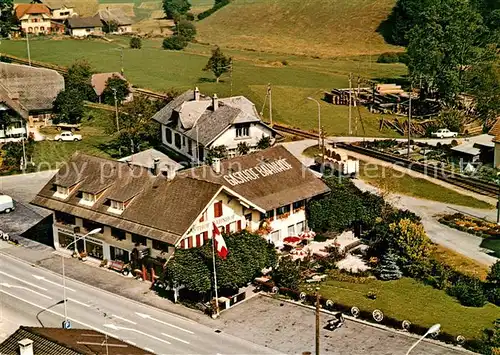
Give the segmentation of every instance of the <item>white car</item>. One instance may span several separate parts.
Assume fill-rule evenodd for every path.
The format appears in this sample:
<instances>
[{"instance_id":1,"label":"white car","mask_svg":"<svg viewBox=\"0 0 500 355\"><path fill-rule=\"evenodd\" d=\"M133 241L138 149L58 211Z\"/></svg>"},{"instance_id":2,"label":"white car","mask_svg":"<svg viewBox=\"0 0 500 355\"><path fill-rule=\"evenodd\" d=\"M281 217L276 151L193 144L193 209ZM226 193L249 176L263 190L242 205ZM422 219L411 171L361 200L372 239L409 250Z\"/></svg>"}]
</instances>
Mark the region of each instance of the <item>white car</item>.
<instances>
[{"instance_id":1,"label":"white car","mask_svg":"<svg viewBox=\"0 0 500 355\"><path fill-rule=\"evenodd\" d=\"M63 132L60 134L55 136L54 140L59 141L80 141L82 140L82 136L77 134L73 134L72 132L68 131L64 132Z\"/></svg>"},{"instance_id":2,"label":"white car","mask_svg":"<svg viewBox=\"0 0 500 355\"><path fill-rule=\"evenodd\" d=\"M0 195L0 212L9 213L15 209L14 203L13 199L9 196L5 195Z\"/></svg>"},{"instance_id":3,"label":"white car","mask_svg":"<svg viewBox=\"0 0 500 355\"><path fill-rule=\"evenodd\" d=\"M432 138L433 137L440 138L454 138L458 136L458 134L457 132L453 132L447 129L440 129L435 132L431 133Z\"/></svg>"}]
</instances>

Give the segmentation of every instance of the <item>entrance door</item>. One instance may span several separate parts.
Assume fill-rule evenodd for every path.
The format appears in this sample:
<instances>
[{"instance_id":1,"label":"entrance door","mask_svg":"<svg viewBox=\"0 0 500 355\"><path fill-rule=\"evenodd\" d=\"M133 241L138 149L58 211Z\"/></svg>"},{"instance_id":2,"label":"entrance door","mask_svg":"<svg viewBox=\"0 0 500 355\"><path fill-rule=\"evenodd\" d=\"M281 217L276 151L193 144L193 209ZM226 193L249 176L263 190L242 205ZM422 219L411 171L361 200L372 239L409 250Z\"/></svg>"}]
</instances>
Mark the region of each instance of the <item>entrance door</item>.
<instances>
[{"instance_id":1,"label":"entrance door","mask_svg":"<svg viewBox=\"0 0 500 355\"><path fill-rule=\"evenodd\" d=\"M79 253L81 253L85 251L85 243L83 239L80 239L76 242L76 246Z\"/></svg>"}]
</instances>

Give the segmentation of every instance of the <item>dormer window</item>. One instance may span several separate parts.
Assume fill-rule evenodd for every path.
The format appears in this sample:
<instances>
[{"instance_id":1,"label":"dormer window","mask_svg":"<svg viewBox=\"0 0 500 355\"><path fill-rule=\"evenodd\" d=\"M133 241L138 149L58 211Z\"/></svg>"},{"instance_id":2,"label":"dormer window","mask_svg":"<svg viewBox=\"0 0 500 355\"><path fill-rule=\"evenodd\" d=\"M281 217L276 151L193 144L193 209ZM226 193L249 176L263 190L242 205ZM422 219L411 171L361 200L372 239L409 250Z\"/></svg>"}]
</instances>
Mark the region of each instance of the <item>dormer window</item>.
<instances>
[{"instance_id":1,"label":"dormer window","mask_svg":"<svg viewBox=\"0 0 500 355\"><path fill-rule=\"evenodd\" d=\"M108 212L119 214L121 214L125 209L125 203L123 202L118 201L114 200L110 200L110 207L108 208Z\"/></svg>"},{"instance_id":2,"label":"dormer window","mask_svg":"<svg viewBox=\"0 0 500 355\"><path fill-rule=\"evenodd\" d=\"M65 199L69 197L69 188L58 185L56 185L56 191L53 196L58 198Z\"/></svg>"},{"instance_id":3,"label":"dormer window","mask_svg":"<svg viewBox=\"0 0 500 355\"><path fill-rule=\"evenodd\" d=\"M236 127L236 136L237 138L248 137L250 134L250 125L248 124L237 124Z\"/></svg>"},{"instance_id":4,"label":"dormer window","mask_svg":"<svg viewBox=\"0 0 500 355\"><path fill-rule=\"evenodd\" d=\"M80 199L79 203L82 204L89 206L92 206L96 201L96 195L94 194L84 192L83 191L81 201Z\"/></svg>"}]
</instances>

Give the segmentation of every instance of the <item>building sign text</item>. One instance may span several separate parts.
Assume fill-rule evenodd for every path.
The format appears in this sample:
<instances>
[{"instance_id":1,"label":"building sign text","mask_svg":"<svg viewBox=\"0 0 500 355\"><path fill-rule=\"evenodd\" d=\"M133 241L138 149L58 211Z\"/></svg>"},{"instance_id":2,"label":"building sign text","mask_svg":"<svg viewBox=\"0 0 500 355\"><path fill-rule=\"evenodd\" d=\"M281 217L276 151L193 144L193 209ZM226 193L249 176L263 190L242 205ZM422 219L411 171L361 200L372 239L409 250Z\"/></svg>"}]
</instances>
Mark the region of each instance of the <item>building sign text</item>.
<instances>
[{"instance_id":1,"label":"building sign text","mask_svg":"<svg viewBox=\"0 0 500 355\"><path fill-rule=\"evenodd\" d=\"M292 169L292 165L285 160L287 159L281 159L273 162L267 163L262 163L254 167L230 174L222 176L231 186L242 184L250 181L255 180L268 176Z\"/></svg>"}]
</instances>

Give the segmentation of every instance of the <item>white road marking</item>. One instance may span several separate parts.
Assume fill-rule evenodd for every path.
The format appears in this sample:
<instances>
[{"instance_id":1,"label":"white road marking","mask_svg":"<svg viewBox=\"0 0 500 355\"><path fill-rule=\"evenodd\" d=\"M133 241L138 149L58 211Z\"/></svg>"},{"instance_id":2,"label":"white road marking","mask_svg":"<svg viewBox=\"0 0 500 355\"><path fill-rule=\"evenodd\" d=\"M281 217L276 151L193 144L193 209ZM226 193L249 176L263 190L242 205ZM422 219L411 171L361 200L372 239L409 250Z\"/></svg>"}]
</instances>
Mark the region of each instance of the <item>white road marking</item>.
<instances>
[{"instance_id":1,"label":"white road marking","mask_svg":"<svg viewBox=\"0 0 500 355\"><path fill-rule=\"evenodd\" d=\"M193 332L185 329L163 321L152 317L152 316L145 314L137 312L135 312L137 315L145 319L150 319L159 323L166 325L170 327L175 328L188 333L193 334L194 334Z\"/></svg>"},{"instance_id":2,"label":"white road marking","mask_svg":"<svg viewBox=\"0 0 500 355\"><path fill-rule=\"evenodd\" d=\"M48 312L58 316L64 319L64 315L53 310L36 304L32 302L12 294L4 290L0 289L0 292L29 304L34 307L44 310L46 312ZM82 325L85 327L89 328L108 335L115 338L120 339L120 337L114 334L85 323L70 317L67 318L72 321Z\"/></svg>"},{"instance_id":3,"label":"white road marking","mask_svg":"<svg viewBox=\"0 0 500 355\"><path fill-rule=\"evenodd\" d=\"M182 342L186 344L190 344L190 342L183 340L167 334L165 333L161 333L162 335L178 341Z\"/></svg>"},{"instance_id":4,"label":"white road marking","mask_svg":"<svg viewBox=\"0 0 500 355\"><path fill-rule=\"evenodd\" d=\"M143 335L158 341L162 342L166 344L171 345L171 343L165 340L149 334L136 329L117 326L114 324L104 324L103 326L111 329L118 330L125 330L138 333L139 334Z\"/></svg>"},{"instance_id":5,"label":"white road marking","mask_svg":"<svg viewBox=\"0 0 500 355\"><path fill-rule=\"evenodd\" d=\"M143 349L147 351L149 352L154 353L155 353L154 350L151 349L146 347L146 348Z\"/></svg>"},{"instance_id":6,"label":"white road marking","mask_svg":"<svg viewBox=\"0 0 500 355\"><path fill-rule=\"evenodd\" d=\"M0 271L0 275L1 274L10 278L14 279L18 281L26 284L44 291L47 291L47 289L39 286L37 285L26 281L18 278L7 273L2 271Z\"/></svg>"},{"instance_id":7,"label":"white road marking","mask_svg":"<svg viewBox=\"0 0 500 355\"><path fill-rule=\"evenodd\" d=\"M131 324L136 325L137 323L132 321L119 316L114 314L112 314L112 318L113 317L120 320L127 322Z\"/></svg>"},{"instance_id":8,"label":"white road marking","mask_svg":"<svg viewBox=\"0 0 500 355\"><path fill-rule=\"evenodd\" d=\"M76 303L88 308L89 306L90 308L90 305L74 299L67 297L67 301L68 300L72 302Z\"/></svg>"},{"instance_id":9,"label":"white road marking","mask_svg":"<svg viewBox=\"0 0 500 355\"><path fill-rule=\"evenodd\" d=\"M40 296L44 297L48 299L52 299L52 298L48 296L23 286L13 285L11 285L7 283L0 283L0 287L1 286L9 288L13 288L22 289L33 293Z\"/></svg>"},{"instance_id":10,"label":"white road marking","mask_svg":"<svg viewBox=\"0 0 500 355\"><path fill-rule=\"evenodd\" d=\"M54 285L59 287L63 287L63 285L59 283L49 280L42 276L34 275L32 273L32 276L38 280L42 280L46 282ZM66 290L73 291L71 292L76 292L75 290L71 288L66 286Z\"/></svg>"}]
</instances>

